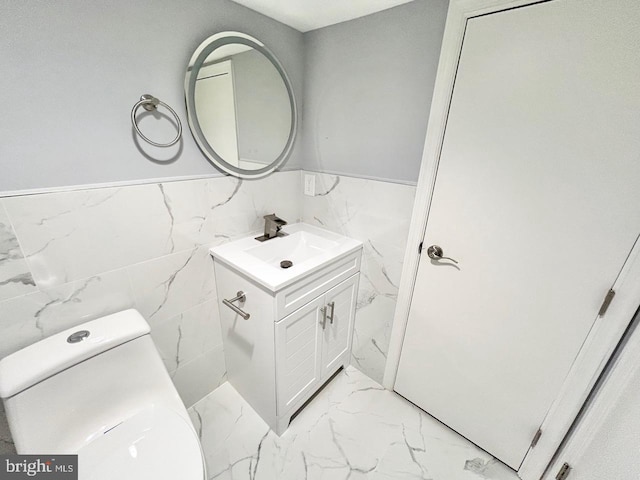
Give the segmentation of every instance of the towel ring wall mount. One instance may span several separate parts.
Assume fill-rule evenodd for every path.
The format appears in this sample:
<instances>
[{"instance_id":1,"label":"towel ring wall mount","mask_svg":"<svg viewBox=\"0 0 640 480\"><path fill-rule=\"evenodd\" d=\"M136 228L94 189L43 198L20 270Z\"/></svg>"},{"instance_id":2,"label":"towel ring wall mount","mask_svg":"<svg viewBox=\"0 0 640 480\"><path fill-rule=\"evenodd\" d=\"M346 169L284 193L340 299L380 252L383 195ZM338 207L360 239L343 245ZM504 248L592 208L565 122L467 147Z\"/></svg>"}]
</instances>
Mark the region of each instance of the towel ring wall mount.
<instances>
[{"instance_id":1,"label":"towel ring wall mount","mask_svg":"<svg viewBox=\"0 0 640 480\"><path fill-rule=\"evenodd\" d=\"M133 107L131 113L131 118L132 124L137 134L148 143L157 147L169 147L174 145L181 139L182 133L182 125L179 117L175 111L165 103L161 101L157 98L149 94L145 94L140 97L140 100ZM142 133L138 126L136 116L137 110L141 107L150 112L156 110L159 105L167 109L175 118L178 129L176 137L170 143L159 143L151 140Z\"/></svg>"}]
</instances>

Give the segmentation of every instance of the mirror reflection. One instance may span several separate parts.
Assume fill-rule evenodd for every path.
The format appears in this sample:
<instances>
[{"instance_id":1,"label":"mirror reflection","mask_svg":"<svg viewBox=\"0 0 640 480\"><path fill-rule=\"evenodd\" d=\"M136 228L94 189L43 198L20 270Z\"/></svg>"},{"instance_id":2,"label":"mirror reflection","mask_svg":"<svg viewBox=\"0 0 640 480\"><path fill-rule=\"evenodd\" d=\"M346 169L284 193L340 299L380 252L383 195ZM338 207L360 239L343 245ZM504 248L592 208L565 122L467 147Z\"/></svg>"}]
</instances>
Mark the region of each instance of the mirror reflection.
<instances>
[{"instance_id":1,"label":"mirror reflection","mask_svg":"<svg viewBox=\"0 0 640 480\"><path fill-rule=\"evenodd\" d=\"M201 45L194 55L186 78L186 92L189 121L194 137L205 154L226 172L235 174L268 173L284 160L290 149L295 131L295 114L292 91L285 74L273 56L269 58L270 53L258 43L254 45L245 38L234 37L242 42L232 41L227 37L215 44L208 41Z\"/></svg>"}]
</instances>

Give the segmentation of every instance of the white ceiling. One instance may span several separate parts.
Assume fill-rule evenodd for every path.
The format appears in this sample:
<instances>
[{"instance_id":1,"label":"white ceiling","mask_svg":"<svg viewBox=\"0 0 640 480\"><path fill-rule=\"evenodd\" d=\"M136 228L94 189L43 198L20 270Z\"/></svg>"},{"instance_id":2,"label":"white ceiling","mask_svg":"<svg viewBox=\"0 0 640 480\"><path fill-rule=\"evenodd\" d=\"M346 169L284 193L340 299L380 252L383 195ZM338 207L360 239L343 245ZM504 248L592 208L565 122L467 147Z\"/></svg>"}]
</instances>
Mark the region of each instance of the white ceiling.
<instances>
[{"instance_id":1,"label":"white ceiling","mask_svg":"<svg viewBox=\"0 0 640 480\"><path fill-rule=\"evenodd\" d=\"M408 3L413 0L232 0L238 3L292 27L302 32L313 30L367 15L387 9L401 4Z\"/></svg>"}]
</instances>

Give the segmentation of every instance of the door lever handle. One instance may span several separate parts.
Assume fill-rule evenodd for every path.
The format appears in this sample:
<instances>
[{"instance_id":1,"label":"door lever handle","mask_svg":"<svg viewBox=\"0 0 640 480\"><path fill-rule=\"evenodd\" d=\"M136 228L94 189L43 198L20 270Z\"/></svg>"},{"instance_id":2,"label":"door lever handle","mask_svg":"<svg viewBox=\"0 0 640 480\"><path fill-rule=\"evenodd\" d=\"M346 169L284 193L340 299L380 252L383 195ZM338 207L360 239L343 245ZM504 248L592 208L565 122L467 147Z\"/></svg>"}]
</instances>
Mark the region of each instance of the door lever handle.
<instances>
[{"instance_id":1,"label":"door lever handle","mask_svg":"<svg viewBox=\"0 0 640 480\"><path fill-rule=\"evenodd\" d=\"M458 265L458 261L450 257L443 256L443 250L440 246L436 245L432 245L428 247L427 252L428 257L434 260L449 260Z\"/></svg>"}]
</instances>

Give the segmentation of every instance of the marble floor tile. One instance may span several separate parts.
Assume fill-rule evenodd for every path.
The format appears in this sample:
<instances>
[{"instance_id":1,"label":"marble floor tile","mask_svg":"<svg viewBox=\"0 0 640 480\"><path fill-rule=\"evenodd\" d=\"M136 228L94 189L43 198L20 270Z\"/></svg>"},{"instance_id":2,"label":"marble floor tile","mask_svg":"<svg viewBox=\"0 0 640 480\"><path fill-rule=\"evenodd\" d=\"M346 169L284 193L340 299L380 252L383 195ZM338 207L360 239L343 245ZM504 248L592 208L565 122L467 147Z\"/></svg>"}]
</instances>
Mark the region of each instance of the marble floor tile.
<instances>
[{"instance_id":1,"label":"marble floor tile","mask_svg":"<svg viewBox=\"0 0 640 480\"><path fill-rule=\"evenodd\" d=\"M361 479L390 480L413 479L436 480L517 480L516 473L399 396L388 391L352 366L338 374L294 420L289 429L278 438L233 388L228 382L190 408L190 414L200 436L207 464L209 479L288 480L357 480Z\"/></svg>"}]
</instances>

